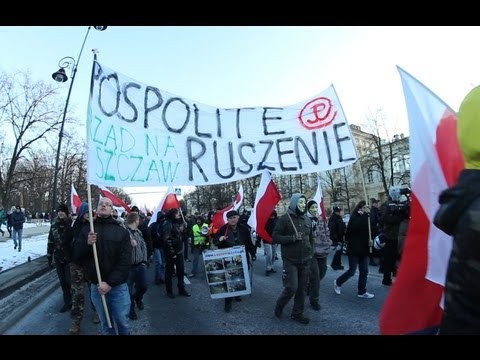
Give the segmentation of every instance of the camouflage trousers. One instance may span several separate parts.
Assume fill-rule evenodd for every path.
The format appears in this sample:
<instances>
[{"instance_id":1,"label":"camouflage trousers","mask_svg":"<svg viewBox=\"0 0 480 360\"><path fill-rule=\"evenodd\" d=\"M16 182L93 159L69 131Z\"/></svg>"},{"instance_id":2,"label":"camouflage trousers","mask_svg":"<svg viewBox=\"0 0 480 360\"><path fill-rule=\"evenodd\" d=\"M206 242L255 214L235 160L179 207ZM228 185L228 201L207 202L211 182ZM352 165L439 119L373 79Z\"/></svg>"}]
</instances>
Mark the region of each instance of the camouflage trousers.
<instances>
[{"instance_id":1,"label":"camouflage trousers","mask_svg":"<svg viewBox=\"0 0 480 360\"><path fill-rule=\"evenodd\" d=\"M85 276L85 271L84 267L78 265L70 262L71 286L72 303L71 314L71 318L73 323L80 325L81 321L83 317L84 309L85 298L84 293L84 287L86 283L89 290L88 282ZM93 304L91 304L93 310L95 311Z\"/></svg>"}]
</instances>

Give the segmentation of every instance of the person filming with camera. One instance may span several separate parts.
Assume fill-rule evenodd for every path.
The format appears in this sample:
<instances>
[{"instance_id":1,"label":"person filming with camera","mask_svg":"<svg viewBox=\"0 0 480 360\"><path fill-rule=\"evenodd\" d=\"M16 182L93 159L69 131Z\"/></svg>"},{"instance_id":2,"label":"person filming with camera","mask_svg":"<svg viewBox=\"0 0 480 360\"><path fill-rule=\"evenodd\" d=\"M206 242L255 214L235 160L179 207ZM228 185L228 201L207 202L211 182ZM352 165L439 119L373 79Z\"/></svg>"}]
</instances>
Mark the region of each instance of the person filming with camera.
<instances>
[{"instance_id":1,"label":"person filming with camera","mask_svg":"<svg viewBox=\"0 0 480 360\"><path fill-rule=\"evenodd\" d=\"M401 188L397 186L392 186L389 190L389 199L382 205L381 212L381 221L383 225L381 232L383 234L385 241L385 245L383 249L383 279L382 284L388 286L392 286L392 277L396 272L396 263L399 258L398 243L398 239L400 224L405 220L409 219L410 209L408 198L411 190L407 188ZM402 195L407 196L407 202L400 202Z\"/></svg>"}]
</instances>

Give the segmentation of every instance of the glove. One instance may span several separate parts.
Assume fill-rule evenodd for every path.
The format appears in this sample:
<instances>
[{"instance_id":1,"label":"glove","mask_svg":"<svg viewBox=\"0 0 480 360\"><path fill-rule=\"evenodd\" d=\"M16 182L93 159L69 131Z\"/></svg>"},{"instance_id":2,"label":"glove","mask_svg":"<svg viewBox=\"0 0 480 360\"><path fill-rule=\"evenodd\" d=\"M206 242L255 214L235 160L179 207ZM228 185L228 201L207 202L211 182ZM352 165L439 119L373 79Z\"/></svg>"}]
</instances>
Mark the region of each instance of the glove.
<instances>
[{"instance_id":1,"label":"glove","mask_svg":"<svg viewBox=\"0 0 480 360\"><path fill-rule=\"evenodd\" d=\"M300 232L296 233L294 236L293 234L294 242L298 241L302 241L303 239L303 234Z\"/></svg>"},{"instance_id":2,"label":"glove","mask_svg":"<svg viewBox=\"0 0 480 360\"><path fill-rule=\"evenodd\" d=\"M48 262L48 266L51 268L55 268L54 267L52 263L52 257L50 256L47 257Z\"/></svg>"}]
</instances>

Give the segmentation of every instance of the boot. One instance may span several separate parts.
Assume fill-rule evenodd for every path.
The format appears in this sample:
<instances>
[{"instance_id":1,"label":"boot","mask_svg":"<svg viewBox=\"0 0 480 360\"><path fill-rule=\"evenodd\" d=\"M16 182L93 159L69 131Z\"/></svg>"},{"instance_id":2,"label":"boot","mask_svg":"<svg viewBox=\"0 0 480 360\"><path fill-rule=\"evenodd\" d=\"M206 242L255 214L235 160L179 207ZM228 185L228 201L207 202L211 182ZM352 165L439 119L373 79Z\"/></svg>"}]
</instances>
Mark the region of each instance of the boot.
<instances>
[{"instance_id":1,"label":"boot","mask_svg":"<svg viewBox=\"0 0 480 360\"><path fill-rule=\"evenodd\" d=\"M277 318L281 318L283 310L283 308L277 304L275 308L274 313Z\"/></svg>"},{"instance_id":2,"label":"boot","mask_svg":"<svg viewBox=\"0 0 480 360\"><path fill-rule=\"evenodd\" d=\"M135 306L133 303L130 308L129 317L132 320L137 320L138 318L138 317L135 311Z\"/></svg>"},{"instance_id":3,"label":"boot","mask_svg":"<svg viewBox=\"0 0 480 360\"><path fill-rule=\"evenodd\" d=\"M299 315L291 315L291 319L295 321L299 322L303 324L308 324L310 320L302 314L297 314Z\"/></svg>"},{"instance_id":4,"label":"boot","mask_svg":"<svg viewBox=\"0 0 480 360\"><path fill-rule=\"evenodd\" d=\"M230 312L232 308L232 299L230 298L225 298L225 302L224 309L225 312Z\"/></svg>"},{"instance_id":5,"label":"boot","mask_svg":"<svg viewBox=\"0 0 480 360\"><path fill-rule=\"evenodd\" d=\"M95 324L99 324L100 322L100 321L99 317L97 313L94 313L92 320L93 323Z\"/></svg>"},{"instance_id":6,"label":"boot","mask_svg":"<svg viewBox=\"0 0 480 360\"><path fill-rule=\"evenodd\" d=\"M72 335L76 335L80 333L80 325L76 323L72 323L71 328L70 326L69 333Z\"/></svg>"}]
</instances>

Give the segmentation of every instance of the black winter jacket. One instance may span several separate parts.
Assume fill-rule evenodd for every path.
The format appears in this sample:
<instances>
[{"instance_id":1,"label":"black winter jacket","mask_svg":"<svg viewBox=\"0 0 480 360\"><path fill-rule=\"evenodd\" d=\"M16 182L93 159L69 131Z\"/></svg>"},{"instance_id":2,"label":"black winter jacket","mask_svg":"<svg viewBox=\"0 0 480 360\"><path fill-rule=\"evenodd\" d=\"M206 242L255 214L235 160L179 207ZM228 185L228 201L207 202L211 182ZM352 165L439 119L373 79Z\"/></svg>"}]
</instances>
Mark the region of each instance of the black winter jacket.
<instances>
[{"instance_id":1,"label":"black winter jacket","mask_svg":"<svg viewBox=\"0 0 480 360\"><path fill-rule=\"evenodd\" d=\"M445 299L444 313L440 330L440 334L480 334L480 217L480 170L472 170L466 169L461 172L456 185L442 192L439 197L440 207L435 215L434 224L444 232L453 236L453 243L446 276Z\"/></svg>"},{"instance_id":2,"label":"black winter jacket","mask_svg":"<svg viewBox=\"0 0 480 360\"><path fill-rule=\"evenodd\" d=\"M101 278L112 287L125 283L127 280L131 265L132 249L130 242L130 236L127 230L111 217L106 218L94 218L94 229L97 236L96 245L99 263ZM90 230L88 222L82 228L78 238L74 243L74 262L78 264L85 264L87 277L93 284L98 284L93 255L93 246L88 245L88 234Z\"/></svg>"}]
</instances>

